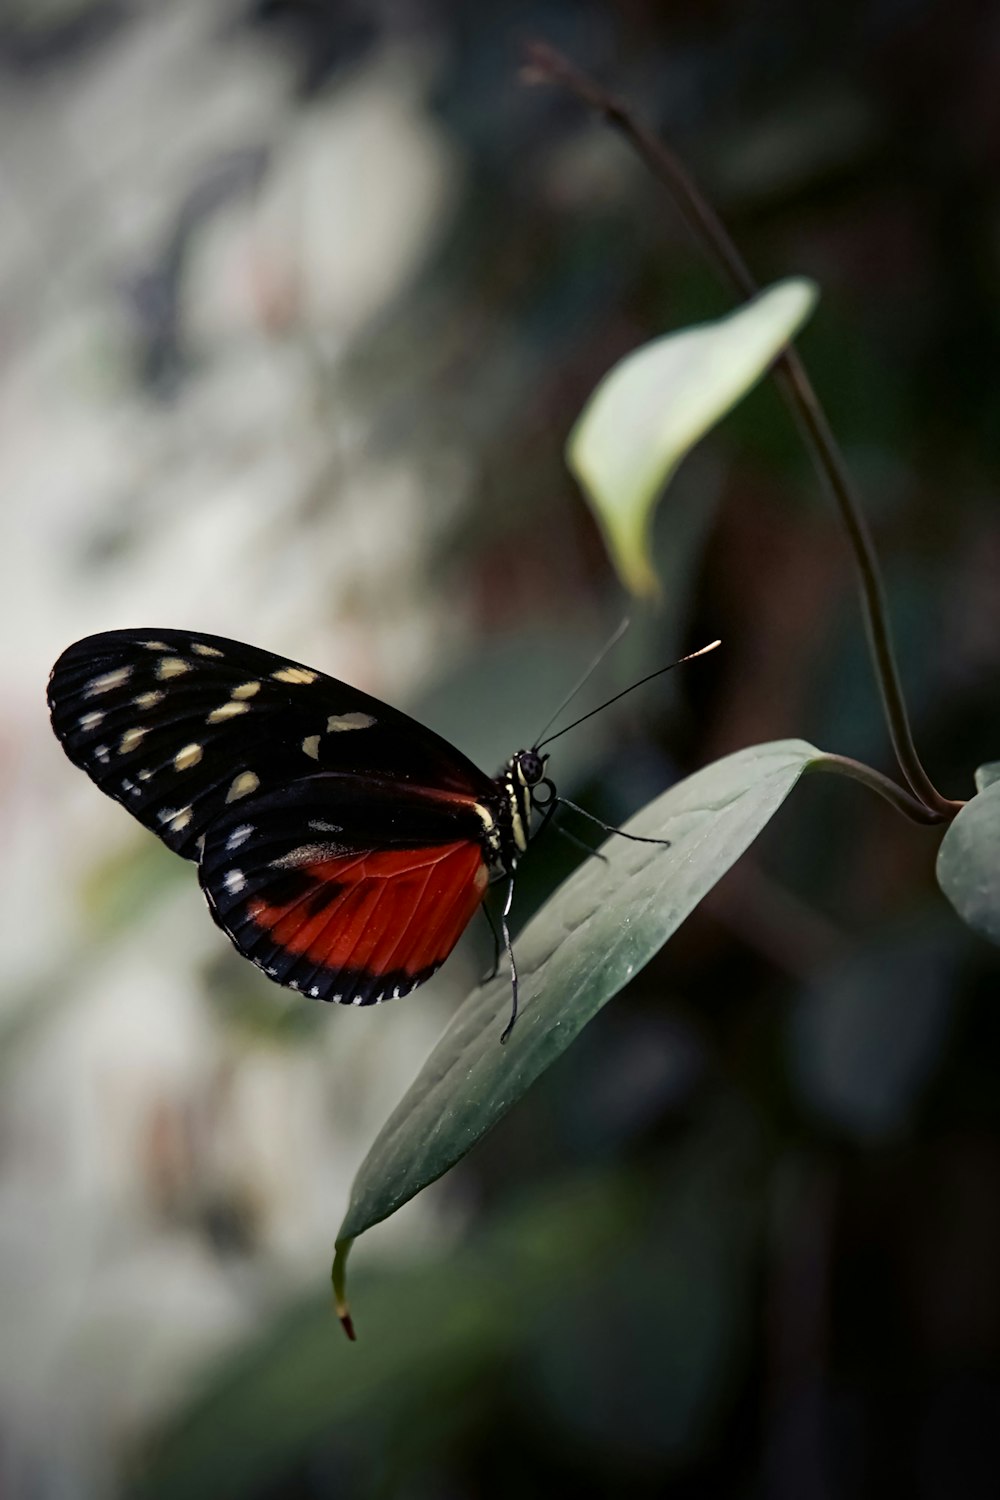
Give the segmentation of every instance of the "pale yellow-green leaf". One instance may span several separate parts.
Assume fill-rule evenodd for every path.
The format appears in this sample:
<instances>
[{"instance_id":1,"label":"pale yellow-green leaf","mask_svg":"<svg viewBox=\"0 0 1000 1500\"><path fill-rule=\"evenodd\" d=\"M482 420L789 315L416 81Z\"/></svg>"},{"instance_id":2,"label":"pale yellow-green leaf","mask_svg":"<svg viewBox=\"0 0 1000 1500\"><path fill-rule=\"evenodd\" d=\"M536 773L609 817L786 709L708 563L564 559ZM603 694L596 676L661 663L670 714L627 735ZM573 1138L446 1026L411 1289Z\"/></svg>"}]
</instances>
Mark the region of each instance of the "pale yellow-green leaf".
<instances>
[{"instance_id":1,"label":"pale yellow-green leaf","mask_svg":"<svg viewBox=\"0 0 1000 1500\"><path fill-rule=\"evenodd\" d=\"M572 430L566 448L567 463L583 489L603 531L612 560L625 586L635 595L651 597L659 591L649 552L655 501L686 454L760 378L807 319L817 300L816 285L801 277L780 282L724 318L659 337L622 359L599 383Z\"/></svg>"}]
</instances>

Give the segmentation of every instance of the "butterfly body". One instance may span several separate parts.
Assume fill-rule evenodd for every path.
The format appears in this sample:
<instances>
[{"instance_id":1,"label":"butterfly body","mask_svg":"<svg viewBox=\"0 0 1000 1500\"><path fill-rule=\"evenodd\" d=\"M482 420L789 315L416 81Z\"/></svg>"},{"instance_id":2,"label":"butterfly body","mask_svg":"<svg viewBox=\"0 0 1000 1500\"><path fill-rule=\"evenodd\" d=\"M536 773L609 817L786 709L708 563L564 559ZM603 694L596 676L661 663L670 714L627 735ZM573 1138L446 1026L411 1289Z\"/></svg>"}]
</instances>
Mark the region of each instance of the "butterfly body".
<instances>
[{"instance_id":1,"label":"butterfly body","mask_svg":"<svg viewBox=\"0 0 1000 1500\"><path fill-rule=\"evenodd\" d=\"M132 630L91 636L64 651L49 680L52 725L69 758L175 852L198 863L199 878L213 916L240 952L278 983L318 999L362 1006L406 994L425 981L446 959L494 880L511 877L529 841L534 791L544 781L544 760L534 751L519 751L496 778L489 777L443 738L389 705L300 663L225 638L170 630Z\"/></svg>"}]
</instances>

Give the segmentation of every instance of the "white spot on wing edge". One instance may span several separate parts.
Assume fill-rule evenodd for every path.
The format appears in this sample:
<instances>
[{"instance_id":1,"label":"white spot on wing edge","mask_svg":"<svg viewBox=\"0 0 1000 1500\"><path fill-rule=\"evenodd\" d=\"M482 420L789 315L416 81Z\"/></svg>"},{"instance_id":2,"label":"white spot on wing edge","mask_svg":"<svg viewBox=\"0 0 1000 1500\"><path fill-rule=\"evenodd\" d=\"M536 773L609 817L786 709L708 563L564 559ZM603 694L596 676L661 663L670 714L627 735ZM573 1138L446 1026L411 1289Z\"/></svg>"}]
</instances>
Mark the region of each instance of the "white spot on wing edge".
<instances>
[{"instance_id":1,"label":"white spot on wing edge","mask_svg":"<svg viewBox=\"0 0 1000 1500\"><path fill-rule=\"evenodd\" d=\"M224 879L224 884L228 892L234 895L239 893L246 887L246 880L243 872L237 869L232 869L225 874Z\"/></svg>"},{"instance_id":2,"label":"white spot on wing edge","mask_svg":"<svg viewBox=\"0 0 1000 1500\"><path fill-rule=\"evenodd\" d=\"M252 771L247 770L236 776L230 786L226 798L226 802L230 803L254 792L260 785L259 777Z\"/></svg>"},{"instance_id":3,"label":"white spot on wing edge","mask_svg":"<svg viewBox=\"0 0 1000 1500\"><path fill-rule=\"evenodd\" d=\"M377 722L374 716L360 711L356 711L340 715L331 715L327 722L327 731L332 733L363 729L374 726Z\"/></svg>"},{"instance_id":4,"label":"white spot on wing edge","mask_svg":"<svg viewBox=\"0 0 1000 1500\"><path fill-rule=\"evenodd\" d=\"M271 674L274 680L290 684L309 685L316 681L319 674L310 669L289 664L282 668L275 671Z\"/></svg>"},{"instance_id":5,"label":"white spot on wing edge","mask_svg":"<svg viewBox=\"0 0 1000 1500\"><path fill-rule=\"evenodd\" d=\"M103 674L93 679L86 687L84 691L84 697L90 697L104 693L122 685L127 681L132 672L132 665L126 665Z\"/></svg>"},{"instance_id":6,"label":"white spot on wing edge","mask_svg":"<svg viewBox=\"0 0 1000 1500\"><path fill-rule=\"evenodd\" d=\"M310 989L309 993L312 998L318 998L320 993L318 986L314 986Z\"/></svg>"},{"instance_id":7,"label":"white spot on wing edge","mask_svg":"<svg viewBox=\"0 0 1000 1500\"><path fill-rule=\"evenodd\" d=\"M199 641L193 641L191 647L193 652L203 656L212 657L221 657L225 654L217 648L208 645Z\"/></svg>"},{"instance_id":8,"label":"white spot on wing edge","mask_svg":"<svg viewBox=\"0 0 1000 1500\"><path fill-rule=\"evenodd\" d=\"M105 716L104 712L96 710L83 714L78 721L78 727L82 730L90 730L99 726L103 720Z\"/></svg>"},{"instance_id":9,"label":"white spot on wing edge","mask_svg":"<svg viewBox=\"0 0 1000 1500\"><path fill-rule=\"evenodd\" d=\"M97 760L105 764L109 761L110 755L110 751L107 745L102 744L95 747L94 753Z\"/></svg>"},{"instance_id":10,"label":"white spot on wing edge","mask_svg":"<svg viewBox=\"0 0 1000 1500\"><path fill-rule=\"evenodd\" d=\"M232 831L226 842L226 850L232 851L241 846L253 833L253 829L252 825L242 825Z\"/></svg>"},{"instance_id":11,"label":"white spot on wing edge","mask_svg":"<svg viewBox=\"0 0 1000 1500\"><path fill-rule=\"evenodd\" d=\"M186 828L192 819L192 808L188 806L180 809L161 809L157 815L158 821L164 824L169 824L171 831L179 832Z\"/></svg>"}]
</instances>

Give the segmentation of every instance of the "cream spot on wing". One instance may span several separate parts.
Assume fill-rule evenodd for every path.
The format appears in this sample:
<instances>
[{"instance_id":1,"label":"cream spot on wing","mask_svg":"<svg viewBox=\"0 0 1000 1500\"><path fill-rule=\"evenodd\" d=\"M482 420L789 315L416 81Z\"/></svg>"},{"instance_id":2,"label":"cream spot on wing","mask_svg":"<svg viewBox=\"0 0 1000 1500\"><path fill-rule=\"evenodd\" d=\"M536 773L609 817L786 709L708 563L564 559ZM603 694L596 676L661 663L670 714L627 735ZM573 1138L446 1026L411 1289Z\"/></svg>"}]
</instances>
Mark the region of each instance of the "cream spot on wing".
<instances>
[{"instance_id":1,"label":"cream spot on wing","mask_svg":"<svg viewBox=\"0 0 1000 1500\"><path fill-rule=\"evenodd\" d=\"M341 715L333 715L327 719L327 732L341 732L372 727L377 722L375 717L364 712L356 711Z\"/></svg>"},{"instance_id":2,"label":"cream spot on wing","mask_svg":"<svg viewBox=\"0 0 1000 1500\"><path fill-rule=\"evenodd\" d=\"M162 690L152 690L137 695L133 700L134 705L144 710L151 709L161 702L166 696Z\"/></svg>"},{"instance_id":3,"label":"cream spot on wing","mask_svg":"<svg viewBox=\"0 0 1000 1500\"><path fill-rule=\"evenodd\" d=\"M181 771L192 767L200 762L203 756L203 746L196 742L192 742L180 750L174 757L174 770Z\"/></svg>"},{"instance_id":4,"label":"cream spot on wing","mask_svg":"<svg viewBox=\"0 0 1000 1500\"><path fill-rule=\"evenodd\" d=\"M175 832L180 832L190 824L193 815L192 808L189 806L176 812L170 821L171 830Z\"/></svg>"},{"instance_id":5,"label":"cream spot on wing","mask_svg":"<svg viewBox=\"0 0 1000 1500\"><path fill-rule=\"evenodd\" d=\"M254 696L260 689L261 685L259 681L248 681L233 689L231 695L232 699L241 700L248 699Z\"/></svg>"},{"instance_id":6,"label":"cream spot on wing","mask_svg":"<svg viewBox=\"0 0 1000 1500\"><path fill-rule=\"evenodd\" d=\"M145 782L151 779L153 772L151 769L140 769L137 773L139 780Z\"/></svg>"},{"instance_id":7,"label":"cream spot on wing","mask_svg":"<svg viewBox=\"0 0 1000 1500\"><path fill-rule=\"evenodd\" d=\"M242 825L232 831L226 843L226 847L228 851L234 850L242 845L253 833L253 829L252 825Z\"/></svg>"},{"instance_id":8,"label":"cream spot on wing","mask_svg":"<svg viewBox=\"0 0 1000 1500\"><path fill-rule=\"evenodd\" d=\"M134 727L125 732L122 736L119 745L119 753L125 754L134 749L143 739L146 733L145 727Z\"/></svg>"},{"instance_id":9,"label":"cream spot on wing","mask_svg":"<svg viewBox=\"0 0 1000 1500\"><path fill-rule=\"evenodd\" d=\"M162 658L156 665L156 675L159 680L167 680L185 673L191 670L190 664L178 657L167 656Z\"/></svg>"},{"instance_id":10,"label":"cream spot on wing","mask_svg":"<svg viewBox=\"0 0 1000 1500\"><path fill-rule=\"evenodd\" d=\"M304 738L301 748L306 755L318 760L319 758L319 749L320 737L318 733Z\"/></svg>"},{"instance_id":11,"label":"cream spot on wing","mask_svg":"<svg viewBox=\"0 0 1000 1500\"><path fill-rule=\"evenodd\" d=\"M218 649L201 642L193 642L191 648L193 652L203 656L212 657L222 657L224 653Z\"/></svg>"},{"instance_id":12,"label":"cream spot on wing","mask_svg":"<svg viewBox=\"0 0 1000 1500\"><path fill-rule=\"evenodd\" d=\"M90 682L85 689L84 696L89 697L113 690L126 682L133 671L131 665L126 665L97 677Z\"/></svg>"},{"instance_id":13,"label":"cream spot on wing","mask_svg":"<svg viewBox=\"0 0 1000 1500\"><path fill-rule=\"evenodd\" d=\"M316 681L318 673L306 668L292 665L288 665L270 674L275 680L290 684L309 685Z\"/></svg>"},{"instance_id":14,"label":"cream spot on wing","mask_svg":"<svg viewBox=\"0 0 1000 1500\"><path fill-rule=\"evenodd\" d=\"M281 869L296 868L301 866L319 862L335 857L342 852L332 845L318 844L311 844L297 847L286 854L270 862L270 868Z\"/></svg>"},{"instance_id":15,"label":"cream spot on wing","mask_svg":"<svg viewBox=\"0 0 1000 1500\"><path fill-rule=\"evenodd\" d=\"M258 776L252 771L248 770L240 773L231 784L226 797L226 802L230 803L254 792L260 785Z\"/></svg>"},{"instance_id":16,"label":"cream spot on wing","mask_svg":"<svg viewBox=\"0 0 1000 1500\"><path fill-rule=\"evenodd\" d=\"M218 723L249 711L249 707L246 703L230 700L209 713L206 722L210 724Z\"/></svg>"},{"instance_id":17,"label":"cream spot on wing","mask_svg":"<svg viewBox=\"0 0 1000 1500\"><path fill-rule=\"evenodd\" d=\"M227 890L230 894L237 894L245 888L246 882L243 872L236 869L227 872L224 878L224 883Z\"/></svg>"},{"instance_id":18,"label":"cream spot on wing","mask_svg":"<svg viewBox=\"0 0 1000 1500\"><path fill-rule=\"evenodd\" d=\"M90 730L98 727L105 717L103 711L92 711L82 715L79 720L79 728L82 730Z\"/></svg>"},{"instance_id":19,"label":"cream spot on wing","mask_svg":"<svg viewBox=\"0 0 1000 1500\"><path fill-rule=\"evenodd\" d=\"M206 835L204 833L197 838L195 848L200 859L204 849Z\"/></svg>"},{"instance_id":20,"label":"cream spot on wing","mask_svg":"<svg viewBox=\"0 0 1000 1500\"><path fill-rule=\"evenodd\" d=\"M152 650L159 650L166 651L170 649L168 643L157 640L148 640L140 643L144 648Z\"/></svg>"}]
</instances>

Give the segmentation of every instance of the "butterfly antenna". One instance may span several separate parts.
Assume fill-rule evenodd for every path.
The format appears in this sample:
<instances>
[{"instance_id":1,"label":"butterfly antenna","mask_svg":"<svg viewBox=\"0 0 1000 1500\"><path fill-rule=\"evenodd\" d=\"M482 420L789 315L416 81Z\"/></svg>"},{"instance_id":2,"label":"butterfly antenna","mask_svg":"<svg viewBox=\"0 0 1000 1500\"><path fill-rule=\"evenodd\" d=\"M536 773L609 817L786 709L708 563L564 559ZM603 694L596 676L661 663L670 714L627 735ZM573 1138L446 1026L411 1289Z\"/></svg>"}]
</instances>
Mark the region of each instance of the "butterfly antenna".
<instances>
[{"instance_id":1,"label":"butterfly antenna","mask_svg":"<svg viewBox=\"0 0 1000 1500\"><path fill-rule=\"evenodd\" d=\"M537 750L599 713L632 691L684 663L705 655L721 645L721 640L716 640L708 645L677 660L647 675L615 695L548 738L536 743L533 748Z\"/></svg>"},{"instance_id":2,"label":"butterfly antenna","mask_svg":"<svg viewBox=\"0 0 1000 1500\"><path fill-rule=\"evenodd\" d=\"M585 685L607 655L621 639L629 627L631 618L626 616L586 669L541 730L534 742L534 747L538 748L539 743L550 727Z\"/></svg>"}]
</instances>

